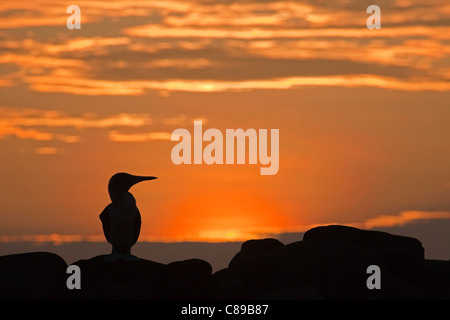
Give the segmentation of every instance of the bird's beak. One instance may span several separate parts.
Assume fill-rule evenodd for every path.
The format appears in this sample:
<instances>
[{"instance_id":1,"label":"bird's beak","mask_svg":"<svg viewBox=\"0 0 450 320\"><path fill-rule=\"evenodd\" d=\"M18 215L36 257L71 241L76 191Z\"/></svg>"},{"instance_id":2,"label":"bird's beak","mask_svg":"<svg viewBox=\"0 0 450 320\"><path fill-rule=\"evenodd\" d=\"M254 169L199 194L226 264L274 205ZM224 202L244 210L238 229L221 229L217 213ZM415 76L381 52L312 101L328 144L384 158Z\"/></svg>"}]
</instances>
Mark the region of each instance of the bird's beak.
<instances>
[{"instance_id":1,"label":"bird's beak","mask_svg":"<svg viewBox=\"0 0 450 320\"><path fill-rule=\"evenodd\" d=\"M138 182L144 181L157 179L157 177L151 176L136 176L137 183Z\"/></svg>"},{"instance_id":2,"label":"bird's beak","mask_svg":"<svg viewBox=\"0 0 450 320\"><path fill-rule=\"evenodd\" d=\"M134 184L144 181L152 180L157 179L157 177L151 176L134 176L135 180L134 178Z\"/></svg>"}]
</instances>

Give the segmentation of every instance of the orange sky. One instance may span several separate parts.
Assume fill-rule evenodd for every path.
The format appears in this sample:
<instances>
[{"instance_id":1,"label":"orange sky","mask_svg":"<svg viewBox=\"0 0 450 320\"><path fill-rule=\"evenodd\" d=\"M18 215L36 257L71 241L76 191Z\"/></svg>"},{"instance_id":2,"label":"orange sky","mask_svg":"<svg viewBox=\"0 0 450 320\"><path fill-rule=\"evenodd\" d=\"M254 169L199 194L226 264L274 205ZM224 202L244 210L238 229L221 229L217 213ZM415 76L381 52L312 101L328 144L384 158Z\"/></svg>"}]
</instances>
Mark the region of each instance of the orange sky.
<instances>
[{"instance_id":1,"label":"orange sky","mask_svg":"<svg viewBox=\"0 0 450 320\"><path fill-rule=\"evenodd\" d=\"M76 1L81 8L82 30L67 30L66 25L68 2L45 0L36 5L31 1L3 0L0 5L0 194L0 241L17 241L21 239L86 239L103 241L99 214L108 203L107 182L113 173L123 171L135 174L159 176L158 180L143 183L131 188L142 214L141 240L173 241L184 240L238 240L304 230L316 224L339 223L368 228L395 226L427 220L450 219L450 93L450 6L446 0L423 1L403 0L377 2L382 10L382 29L368 31L366 9L372 1L210 1L190 0L168 1ZM260 165L173 165L170 155L176 143L170 140L173 129L185 128L193 133L193 120L202 119L205 129L280 129L280 168L275 176L260 176Z\"/></svg>"}]
</instances>

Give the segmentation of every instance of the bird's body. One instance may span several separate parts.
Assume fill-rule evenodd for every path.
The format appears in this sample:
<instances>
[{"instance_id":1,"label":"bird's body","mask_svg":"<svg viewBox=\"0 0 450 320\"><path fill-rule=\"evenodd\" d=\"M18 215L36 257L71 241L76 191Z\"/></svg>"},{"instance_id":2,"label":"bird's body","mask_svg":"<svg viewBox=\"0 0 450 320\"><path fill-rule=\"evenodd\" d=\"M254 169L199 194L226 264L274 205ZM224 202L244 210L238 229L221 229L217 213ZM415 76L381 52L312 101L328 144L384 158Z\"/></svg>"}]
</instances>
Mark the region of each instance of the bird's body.
<instances>
[{"instance_id":1,"label":"bird's body","mask_svg":"<svg viewBox=\"0 0 450 320\"><path fill-rule=\"evenodd\" d=\"M117 253L122 254L129 254L130 249L137 241L140 233L141 221L140 213L136 205L136 201L131 193L127 193L118 203L110 203L105 209L100 218L106 222L103 225L103 229L106 239L110 242Z\"/></svg>"},{"instance_id":2,"label":"bird's body","mask_svg":"<svg viewBox=\"0 0 450 320\"><path fill-rule=\"evenodd\" d=\"M103 211L100 215L100 219L102 223L103 231L106 239L113 246L112 254L105 258L106 261L113 261L121 259L126 260L137 260L139 259L131 254L131 248L137 241L139 237L141 225L141 215L136 205L136 201L133 195L128 191L131 186L141 181L157 179L154 177L135 176L124 173L119 173L112 177L108 186L110 195L112 202Z\"/></svg>"}]
</instances>

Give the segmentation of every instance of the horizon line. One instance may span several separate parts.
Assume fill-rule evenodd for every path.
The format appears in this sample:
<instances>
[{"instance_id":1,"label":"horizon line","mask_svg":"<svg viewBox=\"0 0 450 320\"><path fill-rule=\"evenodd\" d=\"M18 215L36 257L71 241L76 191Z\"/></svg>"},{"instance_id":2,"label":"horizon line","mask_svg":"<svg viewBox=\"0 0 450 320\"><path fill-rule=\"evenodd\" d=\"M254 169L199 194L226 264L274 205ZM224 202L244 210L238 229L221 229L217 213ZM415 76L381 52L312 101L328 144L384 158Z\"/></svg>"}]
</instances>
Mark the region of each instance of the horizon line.
<instances>
[{"instance_id":1,"label":"horizon line","mask_svg":"<svg viewBox=\"0 0 450 320\"><path fill-rule=\"evenodd\" d=\"M378 215L363 222L343 223L336 222L302 225L304 226L294 226L289 228L265 230L217 230L203 231L196 235L186 235L177 237L169 236L140 235L139 239L137 243L181 243L179 242L207 243L244 242L251 239L276 238L284 234L288 234L303 233L315 227L330 225L344 225L357 228L371 230L378 228L387 228L405 225L420 221L426 221L440 219L450 219L450 211L402 211L396 215ZM13 243L34 243L38 244L49 243L56 245L60 245L64 243L86 242L97 243L107 243L103 234L86 235L76 234L64 234L52 233L50 234L0 235L0 244Z\"/></svg>"}]
</instances>

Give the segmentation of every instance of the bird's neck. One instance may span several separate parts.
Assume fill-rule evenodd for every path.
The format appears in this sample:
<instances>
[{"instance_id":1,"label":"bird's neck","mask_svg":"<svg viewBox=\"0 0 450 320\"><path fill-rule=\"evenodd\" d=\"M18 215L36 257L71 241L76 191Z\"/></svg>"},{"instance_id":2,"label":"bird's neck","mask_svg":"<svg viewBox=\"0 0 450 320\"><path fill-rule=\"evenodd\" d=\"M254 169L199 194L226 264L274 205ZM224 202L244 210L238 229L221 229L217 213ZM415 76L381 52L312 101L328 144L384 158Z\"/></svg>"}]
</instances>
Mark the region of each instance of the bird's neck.
<instances>
[{"instance_id":1,"label":"bird's neck","mask_svg":"<svg viewBox=\"0 0 450 320\"><path fill-rule=\"evenodd\" d=\"M135 206L136 204L136 202L134 196L129 192L124 192L116 198L112 199L114 198L111 196L112 202L114 205L121 206Z\"/></svg>"},{"instance_id":2,"label":"bird's neck","mask_svg":"<svg viewBox=\"0 0 450 320\"><path fill-rule=\"evenodd\" d=\"M123 187L114 187L116 188L111 188L109 189L109 193L111 200L113 203L121 201L122 198L128 193L128 189L127 189Z\"/></svg>"}]
</instances>

